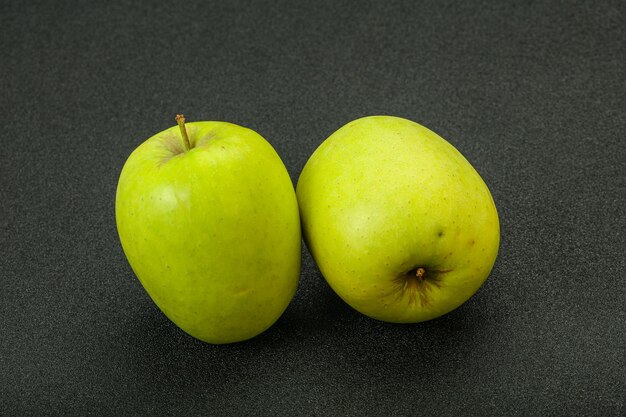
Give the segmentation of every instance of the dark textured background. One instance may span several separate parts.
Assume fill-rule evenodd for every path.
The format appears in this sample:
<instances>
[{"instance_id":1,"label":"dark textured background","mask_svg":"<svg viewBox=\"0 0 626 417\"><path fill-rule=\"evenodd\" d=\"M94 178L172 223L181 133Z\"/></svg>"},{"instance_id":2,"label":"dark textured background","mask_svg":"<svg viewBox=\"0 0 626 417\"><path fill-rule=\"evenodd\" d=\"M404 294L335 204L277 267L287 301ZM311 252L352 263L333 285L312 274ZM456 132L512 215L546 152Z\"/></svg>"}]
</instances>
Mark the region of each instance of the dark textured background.
<instances>
[{"instance_id":1,"label":"dark textured background","mask_svg":"<svg viewBox=\"0 0 626 417\"><path fill-rule=\"evenodd\" d=\"M616 416L624 413L626 385L625 198L626 194L624 2L362 2L228 1L220 2L133 2L96 5L91 2L4 2L0 3L0 181L0 415L417 415L495 415ZM422 123L449 140L473 163L490 187L501 216L501 252L490 279L470 302L445 317L418 325L390 325L367 319L349 308L327 286L305 249L299 291L285 314L270 330L249 342L216 347L192 339L169 322L153 304L132 273L119 244L114 219L115 184L125 159L140 142L172 124L175 112L183 112L192 120L224 120L250 127L268 139L282 157L295 182L309 155L330 133L354 118L374 114L396 114Z\"/></svg>"}]
</instances>

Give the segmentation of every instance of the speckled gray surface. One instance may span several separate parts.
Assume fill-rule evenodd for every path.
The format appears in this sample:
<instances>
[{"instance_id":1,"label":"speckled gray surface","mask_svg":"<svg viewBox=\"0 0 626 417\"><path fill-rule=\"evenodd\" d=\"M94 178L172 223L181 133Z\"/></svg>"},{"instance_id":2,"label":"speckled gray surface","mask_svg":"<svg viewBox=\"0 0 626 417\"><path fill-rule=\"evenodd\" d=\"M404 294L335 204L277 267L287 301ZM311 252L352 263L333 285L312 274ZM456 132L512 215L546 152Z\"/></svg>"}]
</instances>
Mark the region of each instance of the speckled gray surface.
<instances>
[{"instance_id":1,"label":"speckled gray surface","mask_svg":"<svg viewBox=\"0 0 626 417\"><path fill-rule=\"evenodd\" d=\"M96 5L91 2L1 2L0 7L0 109L2 116L0 161L0 415L320 415L495 415L616 416L625 413L626 371L625 209L626 201L624 2L351 2L133 2ZM282 157L294 181L315 147L343 123L368 114L392 114L419 121L449 140L473 163L490 187L501 216L502 238L500 255L489 280L469 303L443 318L413 326L390 325L367 319L346 306L326 285L305 249L299 292L282 318L266 333L246 343L215 347L187 337L160 313L134 277L119 245L114 220L115 184L126 157L144 139L172 124L175 112L185 112L190 120L226 120L253 128L269 140Z\"/></svg>"}]
</instances>

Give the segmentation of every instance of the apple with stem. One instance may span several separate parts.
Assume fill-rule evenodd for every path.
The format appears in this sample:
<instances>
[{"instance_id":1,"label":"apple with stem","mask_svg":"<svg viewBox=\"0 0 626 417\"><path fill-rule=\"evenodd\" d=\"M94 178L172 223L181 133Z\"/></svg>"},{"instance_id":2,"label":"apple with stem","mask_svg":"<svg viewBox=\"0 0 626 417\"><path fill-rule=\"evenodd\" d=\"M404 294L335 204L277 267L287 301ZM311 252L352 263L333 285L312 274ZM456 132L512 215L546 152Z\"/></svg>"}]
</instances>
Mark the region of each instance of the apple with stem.
<instances>
[{"instance_id":1,"label":"apple with stem","mask_svg":"<svg viewBox=\"0 0 626 417\"><path fill-rule=\"evenodd\" d=\"M353 121L339 129L320 145L305 165L297 184L297 195L305 241L321 272L334 291L351 306L365 315L384 321L402 323L418 322L436 318L460 306L478 290L492 270L499 247L499 222L495 204L487 187L472 165L449 143L427 128L406 119L388 116L370 116Z\"/></svg>"},{"instance_id":2,"label":"apple with stem","mask_svg":"<svg viewBox=\"0 0 626 417\"><path fill-rule=\"evenodd\" d=\"M156 305L181 329L200 340L212 343L230 343L252 338L269 328L284 311L295 293L300 272L301 236L297 202L292 182L282 161L270 144L255 131L230 123L211 121L189 123L179 114L176 125L153 136L133 151L121 171L116 196L116 223L122 247L134 272Z\"/></svg>"}]
</instances>

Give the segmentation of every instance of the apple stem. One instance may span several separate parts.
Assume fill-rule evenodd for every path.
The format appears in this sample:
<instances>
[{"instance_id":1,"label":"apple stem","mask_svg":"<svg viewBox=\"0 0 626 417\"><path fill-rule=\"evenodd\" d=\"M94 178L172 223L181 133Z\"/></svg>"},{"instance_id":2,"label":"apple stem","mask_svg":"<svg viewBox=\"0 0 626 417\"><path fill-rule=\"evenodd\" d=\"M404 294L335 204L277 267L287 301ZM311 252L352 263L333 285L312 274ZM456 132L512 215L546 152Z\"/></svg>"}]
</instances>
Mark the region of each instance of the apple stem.
<instances>
[{"instance_id":1,"label":"apple stem","mask_svg":"<svg viewBox=\"0 0 626 417\"><path fill-rule=\"evenodd\" d=\"M186 152L187 151L191 149L191 147L189 139L185 125L185 118L183 114L177 114L175 118L176 121L180 129L182 140L183 138L183 144Z\"/></svg>"},{"instance_id":2,"label":"apple stem","mask_svg":"<svg viewBox=\"0 0 626 417\"><path fill-rule=\"evenodd\" d=\"M416 269L416 277L419 279L423 279L426 273L426 271L424 268L420 267Z\"/></svg>"}]
</instances>

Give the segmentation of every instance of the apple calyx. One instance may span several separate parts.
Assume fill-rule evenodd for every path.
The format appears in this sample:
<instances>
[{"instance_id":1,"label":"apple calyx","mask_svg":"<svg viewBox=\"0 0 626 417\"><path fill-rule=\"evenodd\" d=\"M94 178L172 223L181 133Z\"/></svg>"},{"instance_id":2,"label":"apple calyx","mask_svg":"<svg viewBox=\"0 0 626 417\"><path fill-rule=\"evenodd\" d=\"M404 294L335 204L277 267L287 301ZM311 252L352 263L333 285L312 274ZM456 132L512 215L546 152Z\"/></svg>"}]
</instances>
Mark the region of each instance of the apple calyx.
<instances>
[{"instance_id":1,"label":"apple calyx","mask_svg":"<svg viewBox=\"0 0 626 417\"><path fill-rule=\"evenodd\" d=\"M180 130L184 148L186 152L192 148L185 125L185 118L183 114L177 114L175 118Z\"/></svg>"},{"instance_id":2,"label":"apple calyx","mask_svg":"<svg viewBox=\"0 0 626 417\"><path fill-rule=\"evenodd\" d=\"M416 270L415 277L416 275L417 279L421 280L425 279L426 271L424 268L420 267L419 266Z\"/></svg>"},{"instance_id":3,"label":"apple calyx","mask_svg":"<svg viewBox=\"0 0 626 417\"><path fill-rule=\"evenodd\" d=\"M431 305L431 299L430 294L433 287L440 288L441 275L451 271L449 270L427 269L423 267L417 267L399 276L395 280L397 294L402 298L406 297L409 305L413 306L417 305L421 307L427 307Z\"/></svg>"}]
</instances>

